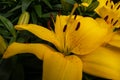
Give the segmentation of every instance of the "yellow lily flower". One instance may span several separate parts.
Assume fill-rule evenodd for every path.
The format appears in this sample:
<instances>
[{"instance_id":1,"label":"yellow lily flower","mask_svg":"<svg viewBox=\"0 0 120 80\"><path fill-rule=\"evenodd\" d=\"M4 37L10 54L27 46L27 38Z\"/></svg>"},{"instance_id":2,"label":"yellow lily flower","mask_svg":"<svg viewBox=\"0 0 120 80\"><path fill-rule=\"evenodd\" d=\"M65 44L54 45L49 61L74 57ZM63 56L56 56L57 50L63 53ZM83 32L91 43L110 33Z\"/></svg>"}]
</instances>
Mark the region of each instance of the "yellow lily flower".
<instances>
[{"instance_id":1,"label":"yellow lily flower","mask_svg":"<svg viewBox=\"0 0 120 80\"><path fill-rule=\"evenodd\" d=\"M120 10L120 2L119 2L115 4L114 3L112 0L98 0L100 4L96 9L96 11L101 17L105 19L107 23L113 25L111 26L120 27L120 24L119 26L120 22L120 14L119 16Z\"/></svg>"},{"instance_id":2,"label":"yellow lily flower","mask_svg":"<svg viewBox=\"0 0 120 80\"><path fill-rule=\"evenodd\" d=\"M24 53L32 53L38 57L39 59L43 60L43 80L82 80L82 71L86 72L93 75L101 77L110 79L119 80L120 78L120 67L119 69L120 63L120 58L119 49L114 48L116 47L107 46L110 42L114 41L114 37L120 39L119 36L120 35L116 36L114 35L118 33L117 31L113 32L113 31L110 24L106 23L104 19L99 19L101 18L96 19L96 20L90 17L85 17L72 15L72 16L57 15L56 18L56 22L54 23L55 27L55 31L48 30L48 29L38 25L32 24L17 25L14 27L18 30L26 30L34 34L40 38L49 42L53 44L56 48L57 49L53 49L52 47L45 44L39 43L26 43L28 44L20 43L13 42L7 49L3 56L3 58L7 58L17 54Z\"/></svg>"},{"instance_id":3,"label":"yellow lily flower","mask_svg":"<svg viewBox=\"0 0 120 80\"><path fill-rule=\"evenodd\" d=\"M38 58L44 61L43 68L43 80L81 80L82 78L82 63L81 59L76 55L84 55L89 53L98 47L103 43L103 40L102 40L105 36L107 32L107 28L103 27L102 29L99 25L95 20L89 17L87 17L77 16L75 20L73 15L69 22L68 21L69 16L64 16L60 15L62 16L57 16L57 18L55 24L55 32L48 30L48 29L38 25L33 24L17 25L15 27L16 29L21 30L27 30L31 32L37 36L42 39L50 42L54 44L58 50L58 51L51 48L51 47L44 44L36 43L38 44L32 44L14 43L10 45L4 54L3 58L7 58L16 54L21 53L31 53L35 54ZM74 53L74 55L70 55L70 53ZM69 23L66 25L67 21ZM85 24L85 23L89 23L90 24ZM95 38L96 36L96 40Z\"/></svg>"},{"instance_id":4,"label":"yellow lily flower","mask_svg":"<svg viewBox=\"0 0 120 80\"><path fill-rule=\"evenodd\" d=\"M95 11L104 19L97 18L96 20L99 24L100 26L104 26L108 27L108 32L106 38L105 36L105 41L103 45L95 50L89 54L88 55L80 56L80 57L83 61L83 71L90 74L97 76L106 78L114 80L119 80L120 78L120 61L119 63L120 59L119 60L120 56L120 49L119 51L120 45L120 34L119 30L120 24L120 2L119 2L115 4L114 4L112 0L98 0L100 4L99 5ZM107 72L109 73L106 73Z\"/></svg>"},{"instance_id":5,"label":"yellow lily flower","mask_svg":"<svg viewBox=\"0 0 120 80\"><path fill-rule=\"evenodd\" d=\"M113 46L120 47L119 39L120 41L119 30L118 30L120 27L120 2L119 2L115 4L114 3L112 0L98 0L100 4L96 10L96 11L98 14L99 15L105 20L110 27L111 32L111 36L114 36L112 38L108 43ZM114 29L114 34L113 32ZM119 31L116 31L117 30Z\"/></svg>"}]
</instances>

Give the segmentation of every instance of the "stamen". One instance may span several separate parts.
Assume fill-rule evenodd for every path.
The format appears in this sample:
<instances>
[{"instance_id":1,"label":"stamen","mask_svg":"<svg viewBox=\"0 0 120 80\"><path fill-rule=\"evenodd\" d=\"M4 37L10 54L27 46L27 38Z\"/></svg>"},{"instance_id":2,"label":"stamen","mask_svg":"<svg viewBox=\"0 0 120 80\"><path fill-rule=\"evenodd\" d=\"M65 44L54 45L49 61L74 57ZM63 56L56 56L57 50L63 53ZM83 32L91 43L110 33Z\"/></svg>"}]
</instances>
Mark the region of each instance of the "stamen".
<instances>
[{"instance_id":1,"label":"stamen","mask_svg":"<svg viewBox=\"0 0 120 80\"><path fill-rule=\"evenodd\" d=\"M63 29L63 32L65 32L67 28L67 25L65 25Z\"/></svg>"},{"instance_id":2,"label":"stamen","mask_svg":"<svg viewBox=\"0 0 120 80\"><path fill-rule=\"evenodd\" d=\"M113 17L111 20L111 24L113 21Z\"/></svg>"},{"instance_id":3,"label":"stamen","mask_svg":"<svg viewBox=\"0 0 120 80\"><path fill-rule=\"evenodd\" d=\"M113 5L111 5L111 9L113 9Z\"/></svg>"},{"instance_id":4,"label":"stamen","mask_svg":"<svg viewBox=\"0 0 120 80\"><path fill-rule=\"evenodd\" d=\"M108 18L108 15L104 18L105 22Z\"/></svg>"},{"instance_id":5,"label":"stamen","mask_svg":"<svg viewBox=\"0 0 120 80\"><path fill-rule=\"evenodd\" d=\"M78 23L75 30L77 31L80 27L80 22L78 22Z\"/></svg>"},{"instance_id":6,"label":"stamen","mask_svg":"<svg viewBox=\"0 0 120 80\"><path fill-rule=\"evenodd\" d=\"M70 15L67 22L68 25L68 23L76 9L79 5L77 4L79 3L75 3Z\"/></svg>"},{"instance_id":7,"label":"stamen","mask_svg":"<svg viewBox=\"0 0 120 80\"><path fill-rule=\"evenodd\" d=\"M106 7L108 3L108 0L106 2Z\"/></svg>"},{"instance_id":8,"label":"stamen","mask_svg":"<svg viewBox=\"0 0 120 80\"><path fill-rule=\"evenodd\" d=\"M117 24L118 20L116 20L113 25L113 26Z\"/></svg>"},{"instance_id":9,"label":"stamen","mask_svg":"<svg viewBox=\"0 0 120 80\"><path fill-rule=\"evenodd\" d=\"M120 4L117 8L117 11L120 7Z\"/></svg>"},{"instance_id":10,"label":"stamen","mask_svg":"<svg viewBox=\"0 0 120 80\"><path fill-rule=\"evenodd\" d=\"M75 15L74 20L76 19L77 15Z\"/></svg>"}]
</instances>

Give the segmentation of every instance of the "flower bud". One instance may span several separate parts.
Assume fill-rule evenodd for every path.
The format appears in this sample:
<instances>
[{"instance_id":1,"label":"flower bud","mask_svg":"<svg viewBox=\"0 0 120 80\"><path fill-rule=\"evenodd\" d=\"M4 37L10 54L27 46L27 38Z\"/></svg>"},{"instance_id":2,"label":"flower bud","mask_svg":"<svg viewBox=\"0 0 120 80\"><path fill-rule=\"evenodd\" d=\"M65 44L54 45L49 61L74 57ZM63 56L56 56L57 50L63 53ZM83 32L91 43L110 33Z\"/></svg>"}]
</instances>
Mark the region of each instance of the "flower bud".
<instances>
[{"instance_id":1,"label":"flower bud","mask_svg":"<svg viewBox=\"0 0 120 80\"><path fill-rule=\"evenodd\" d=\"M27 24L29 21L30 16L28 12L23 12L20 16L18 22L18 24Z\"/></svg>"},{"instance_id":2,"label":"flower bud","mask_svg":"<svg viewBox=\"0 0 120 80\"><path fill-rule=\"evenodd\" d=\"M6 48L6 44L5 41L1 35L0 36L0 54L3 54Z\"/></svg>"}]
</instances>

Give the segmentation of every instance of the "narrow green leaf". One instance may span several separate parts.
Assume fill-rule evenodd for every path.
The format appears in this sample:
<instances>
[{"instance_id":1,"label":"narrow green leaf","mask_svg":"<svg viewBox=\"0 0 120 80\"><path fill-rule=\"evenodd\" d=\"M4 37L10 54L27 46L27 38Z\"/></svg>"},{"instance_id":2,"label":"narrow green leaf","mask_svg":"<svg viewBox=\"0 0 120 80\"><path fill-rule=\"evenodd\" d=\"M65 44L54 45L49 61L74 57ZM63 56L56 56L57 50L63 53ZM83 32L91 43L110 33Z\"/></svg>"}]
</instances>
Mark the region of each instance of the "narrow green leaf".
<instances>
[{"instance_id":1,"label":"narrow green leaf","mask_svg":"<svg viewBox=\"0 0 120 80\"><path fill-rule=\"evenodd\" d=\"M16 10L21 8L22 6L21 5L17 5L17 6L13 8L6 13L9 13L14 12Z\"/></svg>"},{"instance_id":2,"label":"narrow green leaf","mask_svg":"<svg viewBox=\"0 0 120 80\"><path fill-rule=\"evenodd\" d=\"M35 5L34 8L38 16L41 17L42 15L42 10L41 5Z\"/></svg>"},{"instance_id":3,"label":"narrow green leaf","mask_svg":"<svg viewBox=\"0 0 120 80\"><path fill-rule=\"evenodd\" d=\"M0 14L0 15L5 17L6 17L6 18L11 16L15 14L13 13L4 13Z\"/></svg>"},{"instance_id":4,"label":"narrow green leaf","mask_svg":"<svg viewBox=\"0 0 120 80\"><path fill-rule=\"evenodd\" d=\"M54 12L48 12L50 13L46 13L42 15L42 18L46 18L50 17L51 13L54 17L55 16L58 14Z\"/></svg>"},{"instance_id":5,"label":"narrow green leaf","mask_svg":"<svg viewBox=\"0 0 120 80\"><path fill-rule=\"evenodd\" d=\"M22 12L26 11L28 7L29 7L33 0L22 0Z\"/></svg>"},{"instance_id":6,"label":"narrow green leaf","mask_svg":"<svg viewBox=\"0 0 120 80\"><path fill-rule=\"evenodd\" d=\"M87 11L93 11L99 4L99 2L97 1L92 2L87 8Z\"/></svg>"},{"instance_id":7,"label":"narrow green leaf","mask_svg":"<svg viewBox=\"0 0 120 80\"><path fill-rule=\"evenodd\" d=\"M37 16L33 10L30 14L31 14L31 17L32 23L37 24Z\"/></svg>"},{"instance_id":8,"label":"narrow green leaf","mask_svg":"<svg viewBox=\"0 0 120 80\"><path fill-rule=\"evenodd\" d=\"M5 26L8 30L13 36L14 37L16 37L16 32L14 28L12 23L10 22L12 21L10 21L6 18L5 17L0 15L0 19L1 21Z\"/></svg>"},{"instance_id":9,"label":"narrow green leaf","mask_svg":"<svg viewBox=\"0 0 120 80\"><path fill-rule=\"evenodd\" d=\"M53 9L52 6L48 0L41 0L51 9Z\"/></svg>"},{"instance_id":10,"label":"narrow green leaf","mask_svg":"<svg viewBox=\"0 0 120 80\"><path fill-rule=\"evenodd\" d=\"M73 6L73 4L77 1L73 0L61 0L61 2L63 9L68 11L69 9L70 11Z\"/></svg>"}]
</instances>

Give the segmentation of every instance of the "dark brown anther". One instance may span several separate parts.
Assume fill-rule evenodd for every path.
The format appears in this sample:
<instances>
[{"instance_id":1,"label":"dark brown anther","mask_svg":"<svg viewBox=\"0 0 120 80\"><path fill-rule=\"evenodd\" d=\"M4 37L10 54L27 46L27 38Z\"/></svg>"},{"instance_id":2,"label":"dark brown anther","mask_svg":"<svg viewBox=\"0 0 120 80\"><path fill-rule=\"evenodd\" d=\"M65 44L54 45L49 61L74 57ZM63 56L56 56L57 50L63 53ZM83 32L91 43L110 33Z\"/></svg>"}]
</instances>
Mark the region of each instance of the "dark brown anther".
<instances>
[{"instance_id":1,"label":"dark brown anther","mask_svg":"<svg viewBox=\"0 0 120 80\"><path fill-rule=\"evenodd\" d=\"M75 30L77 31L80 27L80 22L78 22L78 23Z\"/></svg>"},{"instance_id":2,"label":"dark brown anther","mask_svg":"<svg viewBox=\"0 0 120 80\"><path fill-rule=\"evenodd\" d=\"M113 5L111 5L111 9L113 9Z\"/></svg>"},{"instance_id":3,"label":"dark brown anther","mask_svg":"<svg viewBox=\"0 0 120 80\"><path fill-rule=\"evenodd\" d=\"M112 0L109 1L112 2Z\"/></svg>"},{"instance_id":4,"label":"dark brown anther","mask_svg":"<svg viewBox=\"0 0 120 80\"><path fill-rule=\"evenodd\" d=\"M108 0L106 2L106 7L108 3Z\"/></svg>"},{"instance_id":5,"label":"dark brown anther","mask_svg":"<svg viewBox=\"0 0 120 80\"><path fill-rule=\"evenodd\" d=\"M111 24L113 21L113 17L111 20Z\"/></svg>"},{"instance_id":6,"label":"dark brown anther","mask_svg":"<svg viewBox=\"0 0 120 80\"><path fill-rule=\"evenodd\" d=\"M47 23L47 27L50 31L51 30L50 19Z\"/></svg>"},{"instance_id":7,"label":"dark brown anther","mask_svg":"<svg viewBox=\"0 0 120 80\"><path fill-rule=\"evenodd\" d=\"M113 25L114 26L117 24L118 20L116 20Z\"/></svg>"},{"instance_id":8,"label":"dark brown anther","mask_svg":"<svg viewBox=\"0 0 120 80\"><path fill-rule=\"evenodd\" d=\"M65 25L63 29L63 32L65 32L67 28L67 25Z\"/></svg>"},{"instance_id":9,"label":"dark brown anther","mask_svg":"<svg viewBox=\"0 0 120 80\"><path fill-rule=\"evenodd\" d=\"M120 7L120 4L117 8L117 11Z\"/></svg>"},{"instance_id":10,"label":"dark brown anther","mask_svg":"<svg viewBox=\"0 0 120 80\"><path fill-rule=\"evenodd\" d=\"M106 21L108 18L108 16L109 15L105 16L104 20Z\"/></svg>"},{"instance_id":11,"label":"dark brown anther","mask_svg":"<svg viewBox=\"0 0 120 80\"><path fill-rule=\"evenodd\" d=\"M74 20L76 19L77 15L75 15Z\"/></svg>"}]
</instances>

